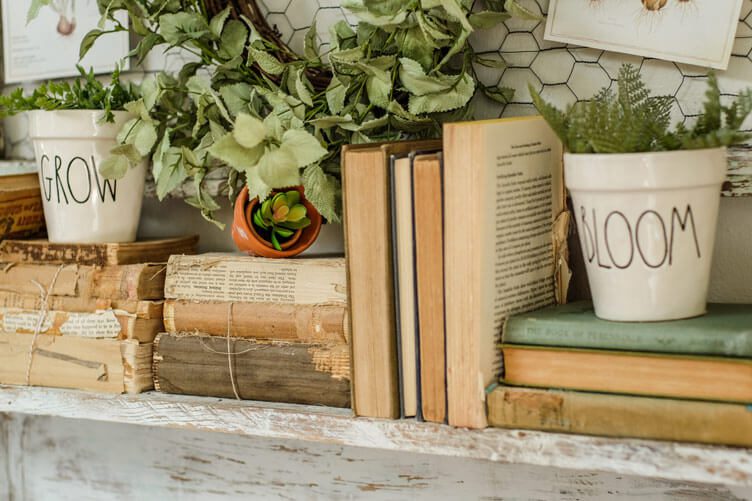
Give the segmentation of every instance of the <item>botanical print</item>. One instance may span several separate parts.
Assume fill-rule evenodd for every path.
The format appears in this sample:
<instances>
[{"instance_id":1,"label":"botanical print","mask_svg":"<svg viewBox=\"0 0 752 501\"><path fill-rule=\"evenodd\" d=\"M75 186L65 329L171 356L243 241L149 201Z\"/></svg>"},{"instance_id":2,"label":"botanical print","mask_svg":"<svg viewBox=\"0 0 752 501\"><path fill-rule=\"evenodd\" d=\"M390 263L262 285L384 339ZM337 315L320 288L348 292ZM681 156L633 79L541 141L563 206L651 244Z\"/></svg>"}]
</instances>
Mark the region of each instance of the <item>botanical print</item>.
<instances>
[{"instance_id":1,"label":"botanical print","mask_svg":"<svg viewBox=\"0 0 752 501\"><path fill-rule=\"evenodd\" d=\"M78 75L75 65L79 63L79 48L82 40L88 31L96 27L100 19L96 0L2 0L2 10L4 58L4 83L10 83ZM80 63L87 70L92 66L97 73L111 73L129 50L129 40L127 31L105 37ZM127 25L127 16L123 16L121 22ZM107 23L104 29L110 29L113 24Z\"/></svg>"},{"instance_id":2,"label":"botanical print","mask_svg":"<svg viewBox=\"0 0 752 501\"><path fill-rule=\"evenodd\" d=\"M743 0L551 0L545 35L546 40L555 41L721 69L726 69L730 55Z\"/></svg>"}]
</instances>

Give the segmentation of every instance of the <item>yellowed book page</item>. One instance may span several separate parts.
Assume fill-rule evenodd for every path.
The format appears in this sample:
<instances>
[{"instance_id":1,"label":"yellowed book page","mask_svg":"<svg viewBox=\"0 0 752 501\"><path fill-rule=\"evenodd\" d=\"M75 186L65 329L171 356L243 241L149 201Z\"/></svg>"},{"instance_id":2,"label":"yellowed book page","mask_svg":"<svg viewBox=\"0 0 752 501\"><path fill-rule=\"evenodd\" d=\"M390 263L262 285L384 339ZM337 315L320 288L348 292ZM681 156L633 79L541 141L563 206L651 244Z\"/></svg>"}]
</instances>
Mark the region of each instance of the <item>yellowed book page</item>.
<instances>
[{"instance_id":1,"label":"yellowed book page","mask_svg":"<svg viewBox=\"0 0 752 501\"><path fill-rule=\"evenodd\" d=\"M414 249L412 203L412 186L411 157L396 159L394 169L394 176L396 223L398 280L401 357L402 385L402 396L405 416L416 416L417 407L416 329L415 289L414 272Z\"/></svg>"},{"instance_id":2,"label":"yellowed book page","mask_svg":"<svg viewBox=\"0 0 752 501\"><path fill-rule=\"evenodd\" d=\"M124 330L120 321L113 310L106 310L89 313L74 313L62 311L49 311L45 313L40 323L40 312L8 308L0 308L0 330L10 333L34 333L39 327L39 333L55 335L71 335L83 337L102 338L118 338Z\"/></svg>"},{"instance_id":3,"label":"yellowed book page","mask_svg":"<svg viewBox=\"0 0 752 501\"><path fill-rule=\"evenodd\" d=\"M217 253L194 256L172 256L169 261L165 286L165 298L176 299L233 302L259 302L289 304L345 304L347 299L346 286L346 271L344 258L334 258L279 260Z\"/></svg>"},{"instance_id":4,"label":"yellowed book page","mask_svg":"<svg viewBox=\"0 0 752 501\"><path fill-rule=\"evenodd\" d=\"M121 353L121 341L105 339L96 340L72 336L60 336L38 335L36 339L31 366L30 385L60 387L119 393L124 392L124 365ZM0 332L0 384L25 384L32 336Z\"/></svg>"},{"instance_id":5,"label":"yellowed book page","mask_svg":"<svg viewBox=\"0 0 752 501\"><path fill-rule=\"evenodd\" d=\"M479 130L485 135L486 174L484 199L488 209L483 213L487 221L482 227L489 229L487 243L482 246L481 257L481 278L482 318L480 353L483 385L488 385L499 378L501 367L501 332L504 319L514 313L534 310L555 303L553 223L565 207L561 142L542 117L536 116L490 122Z\"/></svg>"}]
</instances>

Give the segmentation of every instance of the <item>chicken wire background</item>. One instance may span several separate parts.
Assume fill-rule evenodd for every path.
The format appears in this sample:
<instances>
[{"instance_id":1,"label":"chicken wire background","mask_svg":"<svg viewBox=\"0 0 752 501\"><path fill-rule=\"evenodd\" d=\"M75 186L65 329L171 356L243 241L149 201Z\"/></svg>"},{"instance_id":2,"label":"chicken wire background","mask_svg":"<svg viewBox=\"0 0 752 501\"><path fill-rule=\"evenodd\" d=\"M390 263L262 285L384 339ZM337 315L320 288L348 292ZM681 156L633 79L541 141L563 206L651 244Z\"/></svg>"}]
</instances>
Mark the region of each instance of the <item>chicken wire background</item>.
<instances>
[{"instance_id":1,"label":"chicken wire background","mask_svg":"<svg viewBox=\"0 0 752 501\"><path fill-rule=\"evenodd\" d=\"M655 93L674 96L673 122L689 121L700 112L707 81L707 68L546 41L543 37L545 21L527 21L512 19L491 29L478 31L471 36L471 42L476 52L487 58L503 60L506 64L504 70L476 65L477 76L486 85L500 84L515 89L514 97L509 104L503 105L478 94L473 101L476 118L487 118L515 116L535 113L527 87L529 83L547 99L564 106L578 100L588 100L603 87L613 85L620 66L627 62L639 66L648 87ZM304 35L315 19L322 53L326 51L329 44L329 27L342 18L355 25L356 18L340 6L340 0L259 0L260 6L265 12L270 25L277 29L292 49L302 53ZM744 0L730 62L727 71L717 72L721 91L725 99L730 99L742 89L752 85L752 0ZM34 158L28 139L28 128L22 116L6 123L6 156L12 158ZM145 62L144 71L178 70L185 61L181 55L173 53L165 55L155 53ZM547 14L548 0L521 0L522 4L543 16ZM719 0L690 0L696 2L711 2ZM582 0L584 7L592 0Z\"/></svg>"}]
</instances>

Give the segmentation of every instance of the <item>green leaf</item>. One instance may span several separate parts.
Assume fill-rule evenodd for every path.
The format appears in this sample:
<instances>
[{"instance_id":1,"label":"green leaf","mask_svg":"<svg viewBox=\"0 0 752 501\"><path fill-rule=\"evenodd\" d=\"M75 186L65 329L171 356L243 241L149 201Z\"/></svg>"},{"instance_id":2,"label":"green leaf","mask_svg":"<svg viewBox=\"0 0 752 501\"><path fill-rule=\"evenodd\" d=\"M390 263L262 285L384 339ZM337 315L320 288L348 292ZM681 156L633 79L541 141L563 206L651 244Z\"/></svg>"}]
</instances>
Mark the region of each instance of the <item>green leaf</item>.
<instances>
[{"instance_id":1,"label":"green leaf","mask_svg":"<svg viewBox=\"0 0 752 501\"><path fill-rule=\"evenodd\" d=\"M378 76L369 76L366 83L366 88L369 101L375 105L382 108L386 108L391 100L392 84L385 71L384 73L383 71L384 77Z\"/></svg>"},{"instance_id":2,"label":"green leaf","mask_svg":"<svg viewBox=\"0 0 752 501\"><path fill-rule=\"evenodd\" d=\"M99 171L102 176L108 179L121 179L127 172L130 164L128 158L124 155L116 154L118 155L111 155L99 164Z\"/></svg>"},{"instance_id":3,"label":"green leaf","mask_svg":"<svg viewBox=\"0 0 752 501\"><path fill-rule=\"evenodd\" d=\"M255 117L245 113L241 113L237 116L232 134L238 144L246 148L254 148L266 139L267 131L263 122Z\"/></svg>"},{"instance_id":4,"label":"green leaf","mask_svg":"<svg viewBox=\"0 0 752 501\"><path fill-rule=\"evenodd\" d=\"M341 5L352 12L361 20L370 25L384 27L393 26L397 26L401 24L406 20L408 13L407 9L400 10L392 14L388 14L384 15L370 10L363 2L363 0L343 0Z\"/></svg>"},{"instance_id":5,"label":"green leaf","mask_svg":"<svg viewBox=\"0 0 752 501\"><path fill-rule=\"evenodd\" d=\"M283 63L279 61L276 57L267 52L257 49L253 47L249 47L249 54L254 62L256 62L263 71L271 75L278 75L282 73L285 67Z\"/></svg>"},{"instance_id":6,"label":"green leaf","mask_svg":"<svg viewBox=\"0 0 752 501\"><path fill-rule=\"evenodd\" d=\"M468 18L469 23L475 28L482 29L488 29L496 26L511 17L509 13L505 12L485 11L474 13L472 13Z\"/></svg>"},{"instance_id":7,"label":"green leaf","mask_svg":"<svg viewBox=\"0 0 752 501\"><path fill-rule=\"evenodd\" d=\"M316 20L314 19L311 25L306 33L304 40L304 54L305 58L309 61L315 61L319 60L319 57L317 41L317 29Z\"/></svg>"},{"instance_id":8,"label":"green leaf","mask_svg":"<svg viewBox=\"0 0 752 501\"><path fill-rule=\"evenodd\" d=\"M419 63L409 58L404 57L399 59L400 63L399 74L402 85L412 94L419 96L427 94L443 92L449 90L455 83L458 78L439 74L437 77L427 76L422 67Z\"/></svg>"},{"instance_id":9,"label":"green leaf","mask_svg":"<svg viewBox=\"0 0 752 501\"><path fill-rule=\"evenodd\" d=\"M79 48L79 62L87 54L99 37L106 33L102 30L98 29L91 29L82 39Z\"/></svg>"},{"instance_id":10,"label":"green leaf","mask_svg":"<svg viewBox=\"0 0 752 501\"><path fill-rule=\"evenodd\" d=\"M291 207L293 207L299 203L300 199L300 193L296 190L291 190L286 192L286 196L288 205Z\"/></svg>"},{"instance_id":11,"label":"green leaf","mask_svg":"<svg viewBox=\"0 0 752 501\"><path fill-rule=\"evenodd\" d=\"M340 189L338 181L332 176L326 174L319 164L313 164L304 169L302 176L302 182L306 198L329 222L339 222L340 220L337 210L336 201Z\"/></svg>"},{"instance_id":12,"label":"green leaf","mask_svg":"<svg viewBox=\"0 0 752 501\"><path fill-rule=\"evenodd\" d=\"M299 221L301 219L306 216L306 210L305 206L299 204L297 205L290 204L291 208L287 216L287 220L293 222Z\"/></svg>"},{"instance_id":13,"label":"green leaf","mask_svg":"<svg viewBox=\"0 0 752 501\"><path fill-rule=\"evenodd\" d=\"M299 99L308 106L311 107L313 106L313 102L311 94L306 84L307 80L304 74L304 68L299 68L293 75L293 79L296 92Z\"/></svg>"},{"instance_id":14,"label":"green leaf","mask_svg":"<svg viewBox=\"0 0 752 501\"><path fill-rule=\"evenodd\" d=\"M209 149L209 153L214 157L224 162L231 167L240 171L246 170L252 167L256 166L264 150L262 144L252 149L245 148L236 141L233 134L226 134L212 145Z\"/></svg>"},{"instance_id":15,"label":"green leaf","mask_svg":"<svg viewBox=\"0 0 752 501\"><path fill-rule=\"evenodd\" d=\"M514 89L506 87L497 87L483 87L482 90L485 95L491 99L498 102L502 104L508 104L512 99L514 95Z\"/></svg>"},{"instance_id":16,"label":"green leaf","mask_svg":"<svg viewBox=\"0 0 752 501\"><path fill-rule=\"evenodd\" d=\"M26 23L27 25L32 21L38 16L41 9L45 6L49 6L52 0L32 0L27 12Z\"/></svg>"},{"instance_id":17,"label":"green leaf","mask_svg":"<svg viewBox=\"0 0 752 501\"><path fill-rule=\"evenodd\" d=\"M248 112L251 98L251 87L248 83L239 82L229 85L225 85L219 89L220 94L230 114L236 116L242 112Z\"/></svg>"},{"instance_id":18,"label":"green leaf","mask_svg":"<svg viewBox=\"0 0 752 501\"><path fill-rule=\"evenodd\" d=\"M231 5L229 5L218 14L213 17L210 22L210 30L216 38L220 38L225 22L229 16L232 8Z\"/></svg>"},{"instance_id":19,"label":"green leaf","mask_svg":"<svg viewBox=\"0 0 752 501\"><path fill-rule=\"evenodd\" d=\"M136 100L129 102L124 105L125 110L137 116L140 120L145 121L152 121L145 103L144 98L140 98Z\"/></svg>"},{"instance_id":20,"label":"green leaf","mask_svg":"<svg viewBox=\"0 0 752 501\"><path fill-rule=\"evenodd\" d=\"M327 151L314 136L303 130L297 130L293 129L287 131L283 134L281 147L290 153L294 160L296 167L304 167L317 161L326 155Z\"/></svg>"},{"instance_id":21,"label":"green leaf","mask_svg":"<svg viewBox=\"0 0 752 501\"><path fill-rule=\"evenodd\" d=\"M337 76L333 76L326 90L326 99L330 112L334 114L338 114L343 110L347 92L347 87Z\"/></svg>"},{"instance_id":22,"label":"green leaf","mask_svg":"<svg viewBox=\"0 0 752 501\"><path fill-rule=\"evenodd\" d=\"M457 0L422 0L421 4L424 9L440 6L446 11L448 15L461 24L465 31L471 32L473 29L468 20L466 12L463 9L461 3Z\"/></svg>"},{"instance_id":23,"label":"green leaf","mask_svg":"<svg viewBox=\"0 0 752 501\"><path fill-rule=\"evenodd\" d=\"M519 19L539 21L543 19L540 15L526 8L520 4L518 0L505 0L505 5L504 3L505 10L513 16Z\"/></svg>"},{"instance_id":24,"label":"green leaf","mask_svg":"<svg viewBox=\"0 0 752 501\"><path fill-rule=\"evenodd\" d=\"M464 73L454 87L446 91L433 94L427 94L419 96L416 95L410 96L408 108L411 113L416 114L443 112L453 110L465 106L472 97L475 90L475 83L471 76Z\"/></svg>"},{"instance_id":25,"label":"green leaf","mask_svg":"<svg viewBox=\"0 0 752 501\"><path fill-rule=\"evenodd\" d=\"M159 97L160 91L155 75L147 75L141 83L140 89L145 109L147 113L153 109Z\"/></svg>"},{"instance_id":26,"label":"green leaf","mask_svg":"<svg viewBox=\"0 0 752 501\"><path fill-rule=\"evenodd\" d=\"M178 12L173 14L164 14L159 17L159 33L167 43L177 46L189 40L195 40L211 33L205 19L200 15L196 13L186 12Z\"/></svg>"},{"instance_id":27,"label":"green leaf","mask_svg":"<svg viewBox=\"0 0 752 501\"><path fill-rule=\"evenodd\" d=\"M281 188L298 185L300 182L300 176L296 158L288 148L277 148L268 151L261 157L258 163L258 175L264 184L272 188Z\"/></svg>"},{"instance_id":28,"label":"green leaf","mask_svg":"<svg viewBox=\"0 0 752 501\"><path fill-rule=\"evenodd\" d=\"M139 163L143 160L143 157L135 146L131 144L123 144L117 146L109 151L111 155L121 155L127 158L131 165L135 165Z\"/></svg>"},{"instance_id":29,"label":"green leaf","mask_svg":"<svg viewBox=\"0 0 752 501\"><path fill-rule=\"evenodd\" d=\"M242 55L245 48L248 37L248 32L243 23L237 20L230 20L226 25L221 35L220 48L220 53L228 59L232 59Z\"/></svg>"}]
</instances>

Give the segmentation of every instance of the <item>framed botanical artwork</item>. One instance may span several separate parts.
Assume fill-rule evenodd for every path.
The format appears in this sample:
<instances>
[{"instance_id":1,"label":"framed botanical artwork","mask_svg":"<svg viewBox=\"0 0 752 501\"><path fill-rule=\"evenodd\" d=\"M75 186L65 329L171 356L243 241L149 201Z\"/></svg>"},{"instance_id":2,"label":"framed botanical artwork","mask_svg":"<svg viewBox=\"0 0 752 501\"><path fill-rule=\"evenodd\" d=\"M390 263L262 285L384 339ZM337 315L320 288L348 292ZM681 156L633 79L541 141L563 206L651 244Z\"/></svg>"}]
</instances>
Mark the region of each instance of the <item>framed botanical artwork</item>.
<instances>
[{"instance_id":1,"label":"framed botanical artwork","mask_svg":"<svg viewBox=\"0 0 752 501\"><path fill-rule=\"evenodd\" d=\"M561 42L720 69L726 69L730 57L743 0L550 0L545 35L546 40Z\"/></svg>"},{"instance_id":2,"label":"framed botanical artwork","mask_svg":"<svg viewBox=\"0 0 752 501\"><path fill-rule=\"evenodd\" d=\"M2 0L3 69L5 83L11 83L73 76L78 74L76 64L88 69L93 67L96 73L111 73L119 63L126 70L128 61L121 61L129 53L129 35L127 31L109 34L101 38L83 60L79 62L79 48L82 40L88 31L98 26L100 18L96 0ZM127 16L120 20L127 27ZM105 25L103 29L110 29L112 25Z\"/></svg>"}]
</instances>

